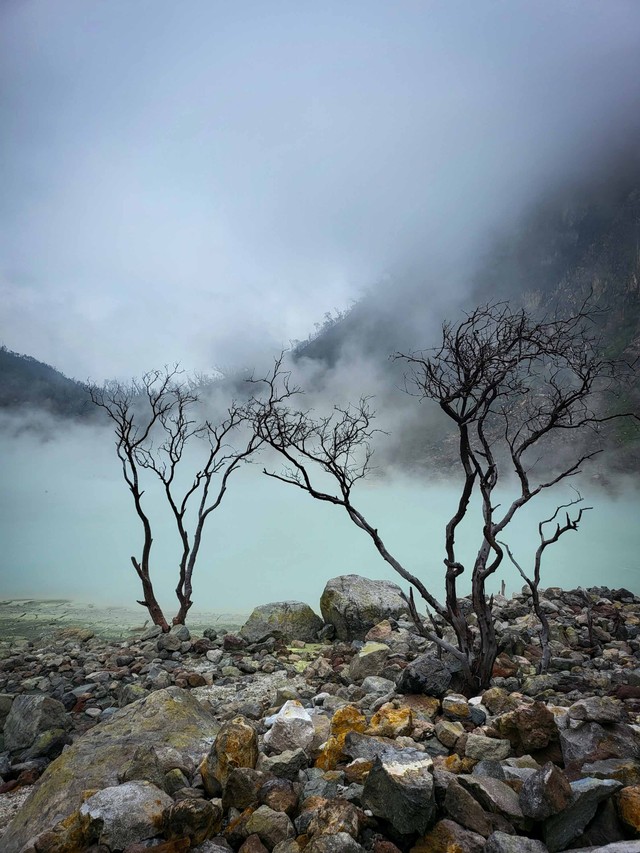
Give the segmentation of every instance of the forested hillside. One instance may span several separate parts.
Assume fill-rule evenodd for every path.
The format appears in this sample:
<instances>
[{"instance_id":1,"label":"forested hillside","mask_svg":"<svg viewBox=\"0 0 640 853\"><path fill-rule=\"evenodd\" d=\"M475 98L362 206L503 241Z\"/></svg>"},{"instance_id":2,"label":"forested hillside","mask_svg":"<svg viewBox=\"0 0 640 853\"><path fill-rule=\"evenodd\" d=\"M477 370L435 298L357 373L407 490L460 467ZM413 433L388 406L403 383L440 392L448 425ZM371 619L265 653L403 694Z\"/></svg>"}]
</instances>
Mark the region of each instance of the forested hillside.
<instances>
[{"instance_id":1,"label":"forested hillside","mask_svg":"<svg viewBox=\"0 0 640 853\"><path fill-rule=\"evenodd\" d=\"M83 418L91 416L93 408L84 385L65 376L54 368L31 357L13 352L2 346L0 350L0 409L16 410L27 407L38 407L59 416L74 418Z\"/></svg>"}]
</instances>

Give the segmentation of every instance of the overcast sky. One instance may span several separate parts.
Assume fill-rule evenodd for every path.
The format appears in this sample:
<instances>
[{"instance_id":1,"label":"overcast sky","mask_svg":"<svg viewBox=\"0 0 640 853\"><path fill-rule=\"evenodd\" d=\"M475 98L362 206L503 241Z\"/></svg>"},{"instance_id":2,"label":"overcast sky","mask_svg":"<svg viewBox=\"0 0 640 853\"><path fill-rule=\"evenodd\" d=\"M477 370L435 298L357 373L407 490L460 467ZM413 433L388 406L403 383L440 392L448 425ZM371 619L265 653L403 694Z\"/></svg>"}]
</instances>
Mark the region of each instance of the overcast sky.
<instances>
[{"instance_id":1,"label":"overcast sky","mask_svg":"<svg viewBox=\"0 0 640 853\"><path fill-rule=\"evenodd\" d=\"M307 334L326 311L343 308L379 281L385 286L405 269L424 270L424 287L437 287L431 270L473 247L476 240L505 221L539 189L588 164L638 117L640 3L635 0L481 0L429 2L361 0L223 2L209 0L1 0L0 11L0 343L48 362L77 378L125 377L176 359L191 370L243 363Z\"/></svg>"}]
</instances>

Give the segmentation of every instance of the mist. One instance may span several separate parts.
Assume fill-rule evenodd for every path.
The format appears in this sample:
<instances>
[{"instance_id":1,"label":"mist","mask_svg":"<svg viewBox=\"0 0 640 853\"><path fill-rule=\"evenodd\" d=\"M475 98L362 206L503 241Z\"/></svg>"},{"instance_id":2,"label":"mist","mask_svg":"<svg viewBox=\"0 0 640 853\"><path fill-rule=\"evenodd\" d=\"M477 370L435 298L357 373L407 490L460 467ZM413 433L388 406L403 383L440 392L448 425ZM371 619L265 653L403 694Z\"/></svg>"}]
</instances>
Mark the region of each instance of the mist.
<instances>
[{"instance_id":1,"label":"mist","mask_svg":"<svg viewBox=\"0 0 640 853\"><path fill-rule=\"evenodd\" d=\"M141 591L129 558L139 552L143 535L115 457L110 430L68 426L46 442L28 433L4 442L0 465L0 536L3 543L3 598L67 598L96 604L133 606ZM304 600L317 609L322 590L329 577L353 572L403 583L380 558L372 545L339 508L324 505L295 489L268 479L261 472L261 463L245 467L231 483L226 499L210 519L194 580L194 610L246 613L260 603L289 599ZM610 496L589 476L579 487L592 509L579 528L547 551L542 585L570 587L602 585L640 590L637 566L639 493L630 486ZM453 511L458 494L454 477L448 481L396 475L367 481L357 490L354 502L379 529L389 549L437 595L442 594L444 525ZM144 500L154 523L152 575L160 602L170 614L177 605L172 591L177 581L178 548L174 525L162 496L150 486ZM573 496L567 487L534 502L509 526L507 538L520 562L526 567L537 545L537 521L550 515L563 498ZM473 508L459 538L463 560L471 560L479 541L477 508ZM522 587L522 580L507 564L492 580L495 592L504 578L508 594Z\"/></svg>"}]
</instances>

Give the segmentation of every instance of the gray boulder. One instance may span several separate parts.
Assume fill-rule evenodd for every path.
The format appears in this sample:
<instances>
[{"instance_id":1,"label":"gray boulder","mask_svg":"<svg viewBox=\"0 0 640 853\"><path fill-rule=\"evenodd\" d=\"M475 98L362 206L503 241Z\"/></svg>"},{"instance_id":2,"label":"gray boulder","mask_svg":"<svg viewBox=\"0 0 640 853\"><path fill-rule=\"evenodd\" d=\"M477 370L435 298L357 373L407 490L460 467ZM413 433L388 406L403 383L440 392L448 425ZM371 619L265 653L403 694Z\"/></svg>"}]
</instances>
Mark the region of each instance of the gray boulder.
<instances>
[{"instance_id":1,"label":"gray boulder","mask_svg":"<svg viewBox=\"0 0 640 853\"><path fill-rule=\"evenodd\" d=\"M80 814L88 818L91 836L95 837L99 842L115 850L121 850L131 844L144 841L157 835L162 830L164 810L170 807L173 801L168 795L149 782L136 781L101 790L86 800L80 807Z\"/></svg>"},{"instance_id":2,"label":"gray boulder","mask_svg":"<svg viewBox=\"0 0 640 853\"><path fill-rule=\"evenodd\" d=\"M273 636L287 640L300 640L306 642L315 642L318 632L323 628L323 622L307 603L295 601L284 601L271 603L259 606L254 609L246 623L242 627L240 632L243 638L252 643L259 642L269 636Z\"/></svg>"},{"instance_id":3,"label":"gray boulder","mask_svg":"<svg viewBox=\"0 0 640 853\"><path fill-rule=\"evenodd\" d=\"M490 836L484 849L484 853L547 853L548 849L542 842L532 839L520 836L514 836L503 832L497 831Z\"/></svg>"},{"instance_id":4,"label":"gray boulder","mask_svg":"<svg viewBox=\"0 0 640 853\"><path fill-rule=\"evenodd\" d=\"M328 581L321 596L320 605L323 619L334 626L337 638L341 640L363 640L366 634L373 626L390 617L396 619L408 610L407 605L403 598L401 588L393 583L381 580L373 580L354 574L337 576Z\"/></svg>"},{"instance_id":5,"label":"gray boulder","mask_svg":"<svg viewBox=\"0 0 640 853\"><path fill-rule=\"evenodd\" d=\"M452 673L443 661L432 655L425 654L418 657L403 670L397 685L398 692L406 694L423 694L436 697L440 697L445 694L452 678Z\"/></svg>"},{"instance_id":6,"label":"gray boulder","mask_svg":"<svg viewBox=\"0 0 640 853\"><path fill-rule=\"evenodd\" d=\"M586 778L571 783L572 801L570 805L559 813L549 818L545 823L543 829L544 839L551 853L565 849L574 839L581 835L587 825L595 815L598 805L616 792L622 787L622 783L614 780L602 780L590 778Z\"/></svg>"},{"instance_id":7,"label":"gray boulder","mask_svg":"<svg viewBox=\"0 0 640 853\"><path fill-rule=\"evenodd\" d=\"M427 754L413 749L392 750L377 757L366 779L362 799L363 803L375 816L385 819L399 832L403 834L418 833L423 834L434 819L436 810L433 775L433 762Z\"/></svg>"},{"instance_id":8,"label":"gray boulder","mask_svg":"<svg viewBox=\"0 0 640 853\"><path fill-rule=\"evenodd\" d=\"M19 755L25 759L43 756L54 756L60 752L67 741L66 734L71 725L63 704L57 700L45 695L19 695L13 701L4 726L5 749L15 755Z\"/></svg>"}]
</instances>

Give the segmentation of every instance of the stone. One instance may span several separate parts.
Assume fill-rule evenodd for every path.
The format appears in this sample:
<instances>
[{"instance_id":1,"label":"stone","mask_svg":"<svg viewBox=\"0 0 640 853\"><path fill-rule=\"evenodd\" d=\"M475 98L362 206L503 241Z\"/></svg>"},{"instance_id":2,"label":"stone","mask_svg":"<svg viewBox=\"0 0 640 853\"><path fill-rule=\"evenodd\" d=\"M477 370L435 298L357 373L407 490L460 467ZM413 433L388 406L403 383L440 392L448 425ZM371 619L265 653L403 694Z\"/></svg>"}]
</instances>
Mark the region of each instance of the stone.
<instances>
[{"instance_id":1,"label":"stone","mask_svg":"<svg viewBox=\"0 0 640 853\"><path fill-rule=\"evenodd\" d=\"M53 757L61 752L64 745L68 742L67 733L71 725L63 704L57 700L45 695L19 695L13 700L4 725L4 747L9 753L25 758L34 758L40 756Z\"/></svg>"},{"instance_id":2,"label":"stone","mask_svg":"<svg viewBox=\"0 0 640 853\"><path fill-rule=\"evenodd\" d=\"M468 721L471 715L471 709L466 698L460 694L448 694L442 700L442 713L448 719L454 721Z\"/></svg>"},{"instance_id":3,"label":"stone","mask_svg":"<svg viewBox=\"0 0 640 853\"><path fill-rule=\"evenodd\" d=\"M450 819L443 819L437 822L430 832L416 842L409 853L481 853L485 848L485 838L482 836L465 829Z\"/></svg>"},{"instance_id":4,"label":"stone","mask_svg":"<svg viewBox=\"0 0 640 853\"><path fill-rule=\"evenodd\" d=\"M453 778L447 786L443 804L443 809L449 817L465 828L487 838L492 832L492 825L487 814L475 798Z\"/></svg>"},{"instance_id":5,"label":"stone","mask_svg":"<svg viewBox=\"0 0 640 853\"><path fill-rule=\"evenodd\" d=\"M572 848L571 853L595 853L597 848L598 853L640 853L640 840L636 841L621 841L596 847L582 848Z\"/></svg>"},{"instance_id":6,"label":"stone","mask_svg":"<svg viewBox=\"0 0 640 853\"><path fill-rule=\"evenodd\" d=\"M595 815L598 805L621 788L621 783L613 780L600 780L588 778L575 781L571 783L572 801L570 805L561 812L547 819L543 825L543 835L545 842L551 853L564 849L583 832L585 828Z\"/></svg>"},{"instance_id":7,"label":"stone","mask_svg":"<svg viewBox=\"0 0 640 853\"><path fill-rule=\"evenodd\" d=\"M434 697L443 697L451 681L452 673L443 661L430 654L423 654L410 663L402 672L397 687L398 692L408 694L424 694Z\"/></svg>"},{"instance_id":8,"label":"stone","mask_svg":"<svg viewBox=\"0 0 640 853\"><path fill-rule=\"evenodd\" d=\"M163 788L164 776L164 770L157 751L155 747L149 744L145 744L136 748L131 759L121 769L117 777L121 783L139 780L150 782L158 787Z\"/></svg>"},{"instance_id":9,"label":"stone","mask_svg":"<svg viewBox=\"0 0 640 853\"><path fill-rule=\"evenodd\" d=\"M330 735L327 741L315 762L316 767L326 770L333 770L341 759L346 737L351 732L364 732L367 725L366 718L362 712L353 705L347 705L336 710L331 720Z\"/></svg>"},{"instance_id":10,"label":"stone","mask_svg":"<svg viewBox=\"0 0 640 853\"><path fill-rule=\"evenodd\" d=\"M406 707L397 708L384 706L372 716L369 725L366 730L366 735L393 738L409 735L413 728L413 722L412 713L410 709Z\"/></svg>"},{"instance_id":11,"label":"stone","mask_svg":"<svg viewBox=\"0 0 640 853\"><path fill-rule=\"evenodd\" d=\"M295 601L284 601L266 604L256 607L240 630L241 636L250 643L260 642L269 636L273 636L287 641L300 640L309 643L315 642L318 632L323 628L323 622L307 603Z\"/></svg>"},{"instance_id":12,"label":"stone","mask_svg":"<svg viewBox=\"0 0 640 853\"><path fill-rule=\"evenodd\" d=\"M342 832L331 835L325 834L314 837L304 849L306 853L364 853L364 848L358 843L347 833Z\"/></svg>"},{"instance_id":13,"label":"stone","mask_svg":"<svg viewBox=\"0 0 640 853\"><path fill-rule=\"evenodd\" d=\"M328 835L334 835L338 833L347 833L356 840L359 834L361 825L361 812L350 802L340 799L333 799L325 801L315 813L310 822L307 832L309 836Z\"/></svg>"},{"instance_id":14,"label":"stone","mask_svg":"<svg viewBox=\"0 0 640 853\"><path fill-rule=\"evenodd\" d=\"M267 853L267 848L262 843L258 835L256 834L252 834L243 842L239 849L238 853Z\"/></svg>"},{"instance_id":15,"label":"stone","mask_svg":"<svg viewBox=\"0 0 640 853\"><path fill-rule=\"evenodd\" d=\"M86 733L49 765L21 810L11 823L2 839L3 853L18 853L29 839L40 834L79 808L85 790L100 790L118 784L118 775L137 748L146 744L156 746L161 739L163 750L174 748L185 761L196 763L209 748L219 728L217 721L190 692L172 687L154 693L143 699L118 711Z\"/></svg>"},{"instance_id":16,"label":"stone","mask_svg":"<svg viewBox=\"0 0 640 853\"><path fill-rule=\"evenodd\" d=\"M181 800L170 805L164 816L164 833L168 840L187 837L192 847L200 844L214 835L220 828L223 814L222 807L217 803L207 800Z\"/></svg>"},{"instance_id":17,"label":"stone","mask_svg":"<svg viewBox=\"0 0 640 853\"><path fill-rule=\"evenodd\" d=\"M381 672L390 653L389 646L384 643L370 641L366 643L357 653L353 658L349 666L349 677L352 682L356 682L361 681L368 676L376 676Z\"/></svg>"},{"instance_id":18,"label":"stone","mask_svg":"<svg viewBox=\"0 0 640 853\"><path fill-rule=\"evenodd\" d=\"M249 834L256 834L270 852L278 842L295 837L295 830L292 822L284 812L275 811L263 804L250 816L246 824L246 829Z\"/></svg>"},{"instance_id":19,"label":"stone","mask_svg":"<svg viewBox=\"0 0 640 853\"><path fill-rule=\"evenodd\" d=\"M532 702L534 703L520 705L515 709L499 716L493 722L493 727L505 738L509 740L518 755L545 748L558 737L558 730L554 715L542 702ZM485 692L483 699L487 696Z\"/></svg>"},{"instance_id":20,"label":"stone","mask_svg":"<svg viewBox=\"0 0 640 853\"><path fill-rule=\"evenodd\" d=\"M267 756L261 753L258 760L256 767L260 770L266 773L271 773L281 778L288 779L294 781L298 778L299 771L308 766L309 760L305 751L300 748L293 750L286 750L271 756Z\"/></svg>"},{"instance_id":21,"label":"stone","mask_svg":"<svg viewBox=\"0 0 640 853\"><path fill-rule=\"evenodd\" d=\"M354 574L349 574L336 577L328 581L321 596L320 607L324 621L334 626L337 638L341 640L363 640L367 632L382 620L389 618L397 619L409 610L398 585L382 580L373 580Z\"/></svg>"},{"instance_id":22,"label":"stone","mask_svg":"<svg viewBox=\"0 0 640 853\"><path fill-rule=\"evenodd\" d=\"M295 812L298 804L298 795L292 781L288 779L278 778L273 778L265 781L259 790L258 797L260 804L266 805L274 811L281 811L290 816Z\"/></svg>"},{"instance_id":23,"label":"stone","mask_svg":"<svg viewBox=\"0 0 640 853\"><path fill-rule=\"evenodd\" d=\"M493 778L474 775L462 774L458 778L459 782L471 793L485 810L502 815L516 827L522 827L525 823L524 815L518 801L518 796L513 789L504 782Z\"/></svg>"},{"instance_id":24,"label":"stone","mask_svg":"<svg viewBox=\"0 0 640 853\"><path fill-rule=\"evenodd\" d=\"M315 729L309 712L297 700L288 700L273 718L273 724L264 737L264 745L274 752L279 752L299 748L304 750L311 746L315 733Z\"/></svg>"},{"instance_id":25,"label":"stone","mask_svg":"<svg viewBox=\"0 0 640 853\"><path fill-rule=\"evenodd\" d=\"M258 748L256 731L244 717L238 716L223 724L217 735L213 745L201 764L200 769L206 789L206 778L212 776L224 787L232 768L241 767L255 768L258 756Z\"/></svg>"},{"instance_id":26,"label":"stone","mask_svg":"<svg viewBox=\"0 0 640 853\"><path fill-rule=\"evenodd\" d=\"M640 784L640 761L635 759L613 758L583 764L581 770L581 774L587 777L615 779L621 782L626 786L632 786Z\"/></svg>"},{"instance_id":27,"label":"stone","mask_svg":"<svg viewBox=\"0 0 640 853\"><path fill-rule=\"evenodd\" d=\"M617 798L618 812L623 824L637 836L640 835L640 785L624 787L619 793Z\"/></svg>"},{"instance_id":28,"label":"stone","mask_svg":"<svg viewBox=\"0 0 640 853\"><path fill-rule=\"evenodd\" d=\"M161 634L157 640L157 649L160 651L170 651L168 652L180 651L182 644L180 637L176 634L171 632L169 633Z\"/></svg>"},{"instance_id":29,"label":"stone","mask_svg":"<svg viewBox=\"0 0 640 853\"><path fill-rule=\"evenodd\" d=\"M569 806L572 801L572 792L570 784L563 772L550 762L537 771L533 772L523 783L519 796L519 802L524 815L536 820L542 820L560 812Z\"/></svg>"},{"instance_id":30,"label":"stone","mask_svg":"<svg viewBox=\"0 0 640 853\"><path fill-rule=\"evenodd\" d=\"M267 778L266 773L250 767L234 767L229 771L222 793L222 806L226 810L232 807L242 810L258 801L258 793Z\"/></svg>"},{"instance_id":31,"label":"stone","mask_svg":"<svg viewBox=\"0 0 640 853\"><path fill-rule=\"evenodd\" d=\"M375 675L370 675L365 677L361 685L366 694L373 694L382 695L395 692L395 681Z\"/></svg>"},{"instance_id":32,"label":"stone","mask_svg":"<svg viewBox=\"0 0 640 853\"><path fill-rule=\"evenodd\" d=\"M565 728L560 731L560 744L565 765L581 765L588 762L613 758L632 759L640 759L640 739L635 731L629 726L623 723L603 724L595 722L586 722L578 728Z\"/></svg>"},{"instance_id":33,"label":"stone","mask_svg":"<svg viewBox=\"0 0 640 853\"><path fill-rule=\"evenodd\" d=\"M548 849L545 844L540 841L520 836L511 835L500 831L495 831L488 839L483 853L548 853Z\"/></svg>"},{"instance_id":34,"label":"stone","mask_svg":"<svg viewBox=\"0 0 640 853\"><path fill-rule=\"evenodd\" d=\"M122 850L129 845L149 839L160 833L163 827L164 811L173 804L170 797L151 783L141 781L137 781L103 789L87 799L79 808L80 815L88 818L90 830L99 843L116 850Z\"/></svg>"},{"instance_id":35,"label":"stone","mask_svg":"<svg viewBox=\"0 0 640 853\"><path fill-rule=\"evenodd\" d=\"M449 720L439 720L435 726L435 734L438 740L444 745L449 748L453 748L458 738L465 732L463 725L459 722L453 722Z\"/></svg>"},{"instance_id":36,"label":"stone","mask_svg":"<svg viewBox=\"0 0 640 853\"><path fill-rule=\"evenodd\" d=\"M435 817L435 804L433 774L433 761L429 756L414 749L388 751L376 758L365 782L362 800L364 805L375 815L386 820L399 832L404 834L417 833L424 833Z\"/></svg>"},{"instance_id":37,"label":"stone","mask_svg":"<svg viewBox=\"0 0 640 853\"><path fill-rule=\"evenodd\" d=\"M625 714L623 703L610 697L590 696L579 700L569 707L568 714L570 719L604 723L617 722L623 721Z\"/></svg>"},{"instance_id":38,"label":"stone","mask_svg":"<svg viewBox=\"0 0 640 853\"><path fill-rule=\"evenodd\" d=\"M511 752L511 744L509 740L503 739L490 738L480 734L470 733L467 738L464 753L466 757L476 760L490 760L499 761L508 757Z\"/></svg>"}]
</instances>

